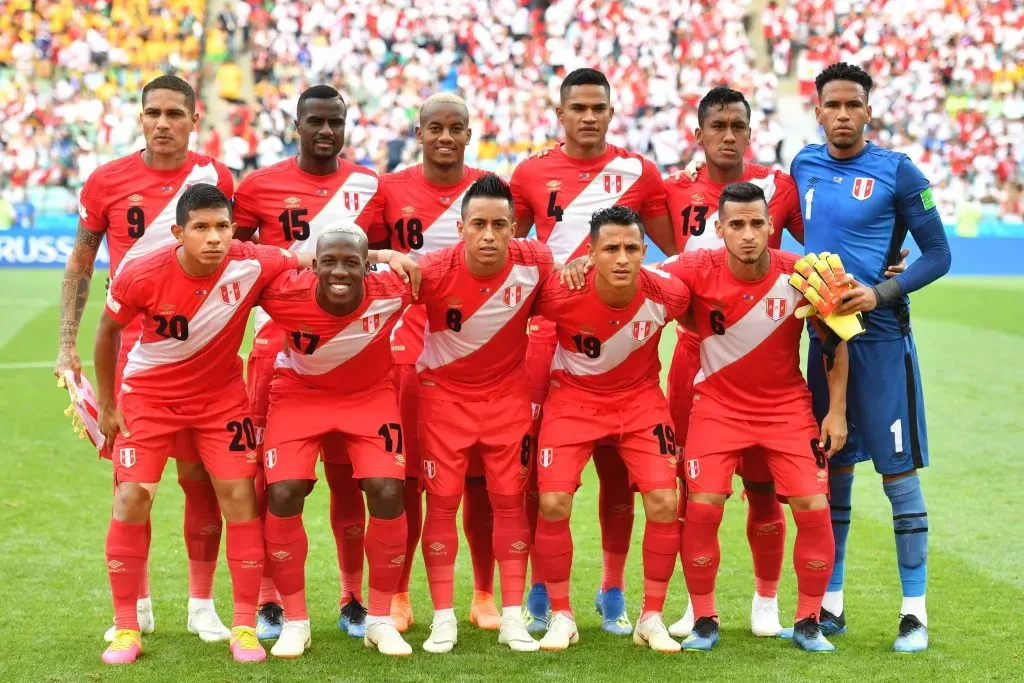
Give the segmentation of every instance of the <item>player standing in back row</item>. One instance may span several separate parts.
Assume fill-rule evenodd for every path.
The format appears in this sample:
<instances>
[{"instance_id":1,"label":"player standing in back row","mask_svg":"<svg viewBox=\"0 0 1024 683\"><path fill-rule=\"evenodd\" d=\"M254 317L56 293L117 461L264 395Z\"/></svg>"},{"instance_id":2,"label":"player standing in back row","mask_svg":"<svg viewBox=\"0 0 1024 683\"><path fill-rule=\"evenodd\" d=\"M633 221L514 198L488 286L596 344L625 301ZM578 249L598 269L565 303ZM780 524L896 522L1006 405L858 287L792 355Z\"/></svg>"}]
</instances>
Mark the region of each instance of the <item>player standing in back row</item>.
<instances>
[{"instance_id":1,"label":"player standing in back row","mask_svg":"<svg viewBox=\"0 0 1024 683\"><path fill-rule=\"evenodd\" d=\"M547 154L522 162L511 175L519 237L525 236L535 224L538 238L550 247L556 264L564 264L586 253L593 213L614 206L625 206L640 214L649 238L666 254L676 253L662 179L655 165L644 157L609 144L605 137L614 112L608 79L600 72L586 67L569 73L560 86L560 105L555 109L565 133L565 143ZM600 481L599 515L604 556L602 581L594 603L603 618L602 630L624 636L632 632L623 595L625 566L633 524L634 495L628 488L626 467L613 447L598 443L593 458ZM539 407L546 400L552 358L557 345L552 323L536 318L531 321L527 369L534 409L535 437L540 423ZM550 607L534 551L532 589L527 604L530 631L540 631L546 626ZM528 517L534 525L539 502L536 487L528 491Z\"/></svg>"},{"instance_id":2,"label":"player standing in back row","mask_svg":"<svg viewBox=\"0 0 1024 683\"><path fill-rule=\"evenodd\" d=\"M665 180L669 209L675 228L676 243L680 253L722 248L725 244L715 231L720 195L727 184L749 180L764 191L775 230L768 236L768 247L779 249L783 226L799 241L803 241L803 227L795 182L785 173L743 161L751 138L750 107L741 92L720 85L710 90L698 105L696 139L705 152L706 162L694 179L682 176ZM775 636L781 632L777 596L777 589L782 567L786 532L785 513L777 498L771 475L763 458L743 457L736 468L743 481L747 506L747 536L753 558L755 589L751 609L751 627L755 636ZM680 449L686 442L694 392L694 380L700 368L699 337L682 326L676 328L678 338L668 379L668 399ZM669 628L673 636L682 637L690 634L694 621L692 602L688 602L684 617ZM681 495L679 515L682 524L685 516L686 497ZM679 457L678 472L680 480L685 480L684 457Z\"/></svg>"},{"instance_id":3,"label":"player standing in back row","mask_svg":"<svg viewBox=\"0 0 1024 683\"><path fill-rule=\"evenodd\" d=\"M352 223L367 230L372 216L371 201L377 191L378 179L374 171L339 158L344 143L347 106L338 91L328 85L316 85L302 92L296 106L296 128L299 138L299 155L250 174L240 184L234 198L234 216L240 240L256 236L259 242L285 248L297 253L312 253L323 230ZM362 603L362 586L365 513L363 499L350 462L323 462L331 499L331 526L335 536L341 581L339 628L354 637L363 637L366 611ZM254 346L248 357L247 381L254 422L260 431L265 427L275 358L284 348L284 329L257 307ZM260 597L259 638L266 640L278 637L284 624L280 600L267 567ZM262 467L257 479L258 494L265 499Z\"/></svg>"},{"instance_id":4,"label":"player standing in back row","mask_svg":"<svg viewBox=\"0 0 1024 683\"><path fill-rule=\"evenodd\" d=\"M815 79L819 102L814 113L824 129L828 144L806 146L793 160L790 171L799 186L807 252L837 252L857 283L836 314L867 313L867 332L850 345L850 378L848 400L852 435L859 445L835 456L830 467L830 498L836 549L834 571L822 608L822 627L825 634L846 632L842 593L854 464L870 458L883 479L883 488L892 505L897 558L903 593L895 651L914 652L928 649L925 598L928 519L917 470L929 464L923 395L917 356L910 325L908 294L929 284L948 272L952 256L928 181L905 154L884 150L865 140L864 129L873 118L868 98L873 84L872 77L859 67L840 62L827 68ZM909 230L923 255L904 272L886 280L885 270L897 261ZM828 389L818 363L809 364L808 377L818 418L828 403ZM811 359L819 355L821 344L812 331Z\"/></svg>"},{"instance_id":5,"label":"player standing in back row","mask_svg":"<svg viewBox=\"0 0 1024 683\"><path fill-rule=\"evenodd\" d=\"M373 226L370 231L371 246L386 246L418 260L434 251L455 245L461 240L457 226L466 190L485 172L465 166L465 149L472 136L466 103L451 93L438 93L427 98L421 106L416 134L423 151L423 163L382 177L373 209ZM419 480L422 459L418 435L420 388L415 365L422 351L426 317L425 307L414 303L407 310L392 334L392 348L402 421L406 425L407 477L405 492L405 508L409 526L406 564L393 605L392 616L399 631L404 632L414 621L409 597L409 580L423 523L422 510L423 493ZM493 517L479 459L474 457L469 466L463 498L463 526L466 532L474 574L474 593L469 620L485 630L499 630L502 621L495 604L493 587L495 560L491 545Z\"/></svg>"},{"instance_id":6,"label":"player standing in back row","mask_svg":"<svg viewBox=\"0 0 1024 683\"><path fill-rule=\"evenodd\" d=\"M216 185L229 199L234 185L229 169L221 163L188 150L189 136L198 123L195 94L189 83L167 74L148 83L142 90L140 122L146 142L145 149L105 164L91 174L82 189L79 209L80 219L75 244L66 264L62 288L60 346L54 372L60 379L68 369L73 372L77 382L83 367L77 349L79 324L87 302L97 253L105 235L110 256L112 278L129 262L175 243L171 230L178 200L188 188L200 182ZM213 603L213 582L222 531L221 514L211 482L193 445L184 439L174 447L177 476L184 493L184 531L189 568L188 630L209 642L231 637L217 615ZM155 627L149 590L148 569L142 569L137 616L143 633L151 633ZM127 355L141 335L142 323L138 318L122 332L115 390L119 389ZM115 626L104 634L108 643L114 639Z\"/></svg>"}]
</instances>

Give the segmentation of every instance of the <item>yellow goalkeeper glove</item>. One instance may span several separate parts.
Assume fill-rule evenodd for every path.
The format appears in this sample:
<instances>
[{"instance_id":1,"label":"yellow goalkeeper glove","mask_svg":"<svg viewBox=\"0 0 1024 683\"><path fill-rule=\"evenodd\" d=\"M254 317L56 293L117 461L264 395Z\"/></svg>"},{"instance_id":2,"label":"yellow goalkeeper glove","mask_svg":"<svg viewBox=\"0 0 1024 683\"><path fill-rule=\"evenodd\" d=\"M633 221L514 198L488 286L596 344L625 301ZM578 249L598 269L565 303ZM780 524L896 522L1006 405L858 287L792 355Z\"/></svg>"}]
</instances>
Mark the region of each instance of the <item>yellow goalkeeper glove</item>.
<instances>
[{"instance_id":1,"label":"yellow goalkeeper glove","mask_svg":"<svg viewBox=\"0 0 1024 683\"><path fill-rule=\"evenodd\" d=\"M795 312L796 317L801 319L816 315L844 341L849 341L866 330L861 313L838 315L833 311L841 304L843 287L839 284L846 274L839 255L827 252L818 255L811 253L798 260L794 265L795 272L791 275L789 281L792 286L802 293L809 303L798 308Z\"/></svg>"}]
</instances>

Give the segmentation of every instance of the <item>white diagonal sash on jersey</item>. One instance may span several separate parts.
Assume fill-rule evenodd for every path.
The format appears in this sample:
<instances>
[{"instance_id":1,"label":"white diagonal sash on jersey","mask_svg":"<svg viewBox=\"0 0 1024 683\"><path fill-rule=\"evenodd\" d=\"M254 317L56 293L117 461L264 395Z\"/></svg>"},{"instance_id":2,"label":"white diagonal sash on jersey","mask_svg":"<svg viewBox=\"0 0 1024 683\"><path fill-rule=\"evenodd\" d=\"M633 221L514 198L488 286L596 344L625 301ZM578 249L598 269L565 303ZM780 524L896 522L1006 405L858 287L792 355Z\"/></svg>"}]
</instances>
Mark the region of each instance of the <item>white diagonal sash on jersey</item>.
<instances>
[{"instance_id":1,"label":"white diagonal sash on jersey","mask_svg":"<svg viewBox=\"0 0 1024 683\"><path fill-rule=\"evenodd\" d=\"M353 172L315 216L309 220L310 234L306 240L294 240L289 249L294 253L315 253L316 242L324 230L348 223L352 225L377 191L378 179L370 174ZM353 210L345 205L347 192L350 196L352 193L359 194L360 210Z\"/></svg>"},{"instance_id":2,"label":"white diagonal sash on jersey","mask_svg":"<svg viewBox=\"0 0 1024 683\"><path fill-rule=\"evenodd\" d=\"M699 235L690 235L684 244L683 251L688 252L703 249L717 249L724 246L724 241L716 235L715 222L720 217L717 208L711 215L706 218L704 232ZM764 178L752 178L749 182L761 188L764 192L766 200L769 204L774 196L776 190L775 173L773 172ZM783 226L773 226L776 231L781 230Z\"/></svg>"},{"instance_id":3,"label":"white diagonal sash on jersey","mask_svg":"<svg viewBox=\"0 0 1024 683\"><path fill-rule=\"evenodd\" d=\"M140 339L129 353L124 374L125 378L156 367L180 362L192 357L223 331L240 309L238 302L245 300L261 275L262 269L260 261L256 259L230 261L216 283L210 287L206 298L188 323L189 334L186 340L168 339L144 343ZM220 286L234 282L238 282L240 295L234 304L228 305L221 299Z\"/></svg>"},{"instance_id":4,"label":"white diagonal sash on jersey","mask_svg":"<svg viewBox=\"0 0 1024 683\"><path fill-rule=\"evenodd\" d=\"M353 172L338 189L334 195L309 222L310 226L310 237L304 240L294 240L287 248L295 254L315 253L316 243L319 237L326 229L348 223L354 223L363 210L370 202L377 190L378 180L374 175ZM270 319L262 307L255 307L254 329L257 334ZM353 210L345 206L346 193L359 195L359 210Z\"/></svg>"},{"instance_id":5,"label":"white diagonal sash on jersey","mask_svg":"<svg viewBox=\"0 0 1024 683\"><path fill-rule=\"evenodd\" d=\"M460 333L447 329L437 332L430 332L428 323L424 338L424 349L416 364L417 371L442 367L470 355L488 342L518 313L524 302L528 300L539 281L539 269L535 266L517 265L513 266L507 278L473 314L463 322ZM509 308L504 302L504 293L506 288L517 285L522 286L522 294L518 305Z\"/></svg>"},{"instance_id":6,"label":"white diagonal sash on jersey","mask_svg":"<svg viewBox=\"0 0 1024 683\"><path fill-rule=\"evenodd\" d=\"M613 370L626 360L632 353L654 339L658 330L666 324L666 310L664 305L650 300L645 300L633 317L607 340L601 343L600 354L597 358L591 358L582 353L569 351L559 344L556 349L552 364L552 370L564 370L573 376L590 376L604 374ZM641 342L633 337L633 325L637 322L651 322L654 328Z\"/></svg>"},{"instance_id":7,"label":"white diagonal sash on jersey","mask_svg":"<svg viewBox=\"0 0 1024 683\"><path fill-rule=\"evenodd\" d=\"M214 163L204 165L195 165L176 192L156 217L146 225L142 236L134 242L125 254L119 265L115 275L121 272L125 265L133 260L149 254L163 247L173 244L175 240L170 228L176 223L176 210L178 202L186 190L193 185L201 183L211 184L216 186L218 182L218 175Z\"/></svg>"},{"instance_id":8,"label":"white diagonal sash on jersey","mask_svg":"<svg viewBox=\"0 0 1024 683\"><path fill-rule=\"evenodd\" d=\"M402 298L397 298L373 300L359 319L353 321L325 343L317 347L311 356L290 350L286 353L279 353L275 362L275 367L290 369L300 375L320 375L328 373L356 356L378 337L380 330L384 328L388 320L402 310ZM380 322L372 332L366 332L363 324L365 319L376 315L380 315Z\"/></svg>"},{"instance_id":9,"label":"white diagonal sash on jersey","mask_svg":"<svg viewBox=\"0 0 1024 683\"><path fill-rule=\"evenodd\" d=\"M589 184L563 209L562 220L556 222L546 242L552 253L556 263L566 263L588 235L590 219L596 211L615 205L641 177L643 169L642 161L634 157L614 157L606 167L596 174ZM604 188L604 176L618 176L622 175L622 185L609 192Z\"/></svg>"},{"instance_id":10,"label":"white diagonal sash on jersey","mask_svg":"<svg viewBox=\"0 0 1024 683\"><path fill-rule=\"evenodd\" d=\"M741 319L726 328L723 335L713 334L702 340L700 349L701 359L701 369L695 381L696 384L729 365L740 360L759 346L791 316L803 296L789 284L787 275L780 274L775 283L750 309ZM788 302L784 317L776 321L769 318L766 312L767 299L780 298Z\"/></svg>"},{"instance_id":11,"label":"white diagonal sash on jersey","mask_svg":"<svg viewBox=\"0 0 1024 683\"><path fill-rule=\"evenodd\" d=\"M426 254L455 245L459 242L459 237L456 222L461 219L461 208L464 195L469 190L468 186L458 197L454 198L449 206L431 225L423 227L423 246L419 249L411 250L409 255L417 260Z\"/></svg>"}]
</instances>

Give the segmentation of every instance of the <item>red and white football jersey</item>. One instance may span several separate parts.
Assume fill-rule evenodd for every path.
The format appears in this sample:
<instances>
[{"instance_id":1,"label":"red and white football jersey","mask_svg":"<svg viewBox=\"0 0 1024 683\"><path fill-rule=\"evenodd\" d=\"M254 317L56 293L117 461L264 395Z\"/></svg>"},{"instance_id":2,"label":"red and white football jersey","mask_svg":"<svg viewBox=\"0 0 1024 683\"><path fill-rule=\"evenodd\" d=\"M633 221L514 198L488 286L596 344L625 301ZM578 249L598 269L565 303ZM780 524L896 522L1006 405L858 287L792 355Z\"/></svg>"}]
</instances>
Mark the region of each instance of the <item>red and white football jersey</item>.
<instances>
[{"instance_id":1,"label":"red and white football jersey","mask_svg":"<svg viewBox=\"0 0 1024 683\"><path fill-rule=\"evenodd\" d=\"M378 189L378 177L372 170L340 159L337 172L324 176L308 174L300 169L295 156L248 175L239 185L234 201L234 221L241 229L256 229L260 243L285 248L297 253L314 253L317 240L325 229L352 222L367 231L372 219L371 203ZM258 308L255 317L256 334L252 353L257 356L274 356L285 347L281 328L269 322L267 315Z\"/></svg>"},{"instance_id":2,"label":"red and white football jersey","mask_svg":"<svg viewBox=\"0 0 1024 683\"><path fill-rule=\"evenodd\" d=\"M706 169L701 169L696 179L691 181L684 177L665 180L670 215L672 219L677 249L680 254L701 249L715 250L724 247L724 242L716 234L715 223L718 219L718 208L721 192L728 183L718 183L710 180ZM797 186L790 175L755 164L746 163L742 181L751 182L763 190L768 201L768 210L773 222L774 232L769 238L768 247L776 249L780 248L783 228L787 229L798 241L803 242L803 223ZM679 325L677 329L679 340L691 353L697 353L699 338Z\"/></svg>"},{"instance_id":3,"label":"red and white football jersey","mask_svg":"<svg viewBox=\"0 0 1024 683\"><path fill-rule=\"evenodd\" d=\"M127 325L137 316L142 315L142 335L129 353L121 389L164 402L183 401L222 389L233 380L242 378L242 362L238 355L249 314L264 287L284 271L297 268L298 262L294 254L276 247L248 244L233 241L219 269L208 277L190 278L181 268L176 255L177 247L169 247L127 264L113 280L106 299L106 313L120 324Z\"/></svg>"},{"instance_id":4,"label":"red and white football jersey","mask_svg":"<svg viewBox=\"0 0 1024 683\"><path fill-rule=\"evenodd\" d=\"M359 307L347 316L338 317L325 312L316 301L317 277L311 270L296 273L284 273L264 289L259 301L274 323L285 331L286 349L278 354L275 366L275 390L302 388L327 389L342 393L358 393L386 381L392 367L390 335L402 312L411 300L410 287L392 272L369 273L364 279L364 298Z\"/></svg>"},{"instance_id":5,"label":"red and white football jersey","mask_svg":"<svg viewBox=\"0 0 1024 683\"><path fill-rule=\"evenodd\" d=\"M526 329L532 306L541 286L553 271L553 259L547 247L535 240L510 240L508 262L502 272L488 278L479 278L471 274L465 262L465 242L431 254L421 260L422 278L420 297L426 308L428 320L423 350L416 364L422 382L435 384L464 399L483 399L517 393L516 388L525 389L524 367L527 343Z\"/></svg>"},{"instance_id":6,"label":"red and white football jersey","mask_svg":"<svg viewBox=\"0 0 1024 683\"><path fill-rule=\"evenodd\" d=\"M725 248L714 251L703 250L668 259L659 267L681 280L689 287L700 346L701 369L695 380L693 410L711 412L729 418L786 422L811 410L810 394L800 370L800 339L804 324L793 315L803 296L787 282L800 256L771 248L771 267L761 280L750 282L737 279L729 270Z\"/></svg>"},{"instance_id":7,"label":"red and white football jersey","mask_svg":"<svg viewBox=\"0 0 1024 683\"><path fill-rule=\"evenodd\" d=\"M406 253L417 261L427 254L460 243L456 222L461 218L462 199L469 187L486 172L466 166L462 181L452 186L439 186L431 184L423 174L422 164L382 176L377 196L374 201L371 241L387 238L390 248ZM394 331L392 342L392 351L396 364L414 365L423 349L423 337L426 324L426 314L422 305L414 304L408 308Z\"/></svg>"},{"instance_id":8,"label":"red and white football jersey","mask_svg":"<svg viewBox=\"0 0 1024 683\"><path fill-rule=\"evenodd\" d=\"M658 168L643 156L608 144L604 155L591 159L577 159L567 156L561 146L541 157L526 160L516 167L510 182L514 197L517 221L529 220L531 214L539 239L548 245L557 263L565 263L585 252L589 239L590 219L595 212L616 205L629 207L638 212L643 220L667 214L667 206L664 186Z\"/></svg>"},{"instance_id":9,"label":"red and white football jersey","mask_svg":"<svg viewBox=\"0 0 1024 683\"><path fill-rule=\"evenodd\" d=\"M81 191L79 209L80 223L93 233L106 234L112 275L116 274L129 262L175 243L171 228L175 221L177 203L183 193L192 185L203 183L215 185L231 200L234 185L230 170L218 160L189 151L182 166L172 170L154 170L145 163L139 151L100 166L90 175Z\"/></svg>"},{"instance_id":10,"label":"red and white football jersey","mask_svg":"<svg viewBox=\"0 0 1024 683\"><path fill-rule=\"evenodd\" d=\"M552 381L592 394L595 402L606 404L610 401L627 400L630 394L639 393L660 385L659 342L663 325L688 311L690 297L688 290L681 282L662 273L644 268L640 270L637 294L626 308L611 308L600 299L593 284L597 271L591 271L583 290L571 290L559 283L557 273L550 277L534 307L534 312L555 323L558 342L552 364Z\"/></svg>"}]
</instances>

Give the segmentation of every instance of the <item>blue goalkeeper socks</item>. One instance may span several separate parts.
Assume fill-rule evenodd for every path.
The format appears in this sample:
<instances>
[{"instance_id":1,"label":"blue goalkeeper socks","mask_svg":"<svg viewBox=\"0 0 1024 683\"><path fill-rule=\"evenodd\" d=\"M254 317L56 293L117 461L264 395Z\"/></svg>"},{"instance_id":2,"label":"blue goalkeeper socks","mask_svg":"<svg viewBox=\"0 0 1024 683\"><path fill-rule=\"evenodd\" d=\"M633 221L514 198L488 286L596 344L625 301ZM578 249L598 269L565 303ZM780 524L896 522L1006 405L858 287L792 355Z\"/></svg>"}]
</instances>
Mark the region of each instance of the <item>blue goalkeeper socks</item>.
<instances>
[{"instance_id":1,"label":"blue goalkeeper socks","mask_svg":"<svg viewBox=\"0 0 1024 683\"><path fill-rule=\"evenodd\" d=\"M899 573L905 598L923 597L925 593L927 577L927 567L928 521L926 509L920 486L920 477L916 474L883 484L885 493L891 502Z\"/></svg>"},{"instance_id":2,"label":"blue goalkeeper socks","mask_svg":"<svg viewBox=\"0 0 1024 683\"><path fill-rule=\"evenodd\" d=\"M845 560L848 534L850 529L852 501L852 489L854 477L853 473L846 474L831 474L829 480L831 521L835 543L835 551L833 569L827 591L832 592L842 591L845 577Z\"/></svg>"}]
</instances>

